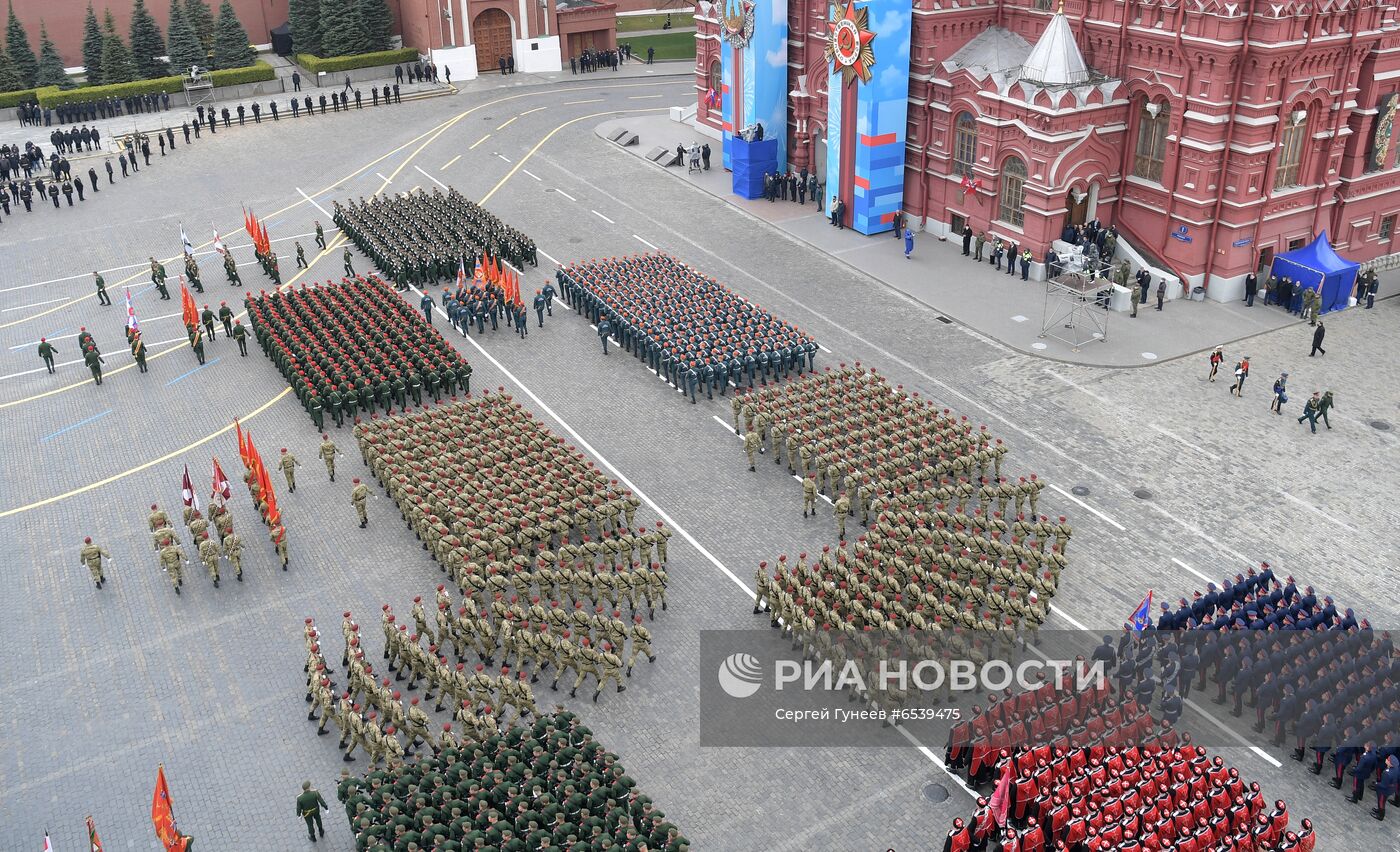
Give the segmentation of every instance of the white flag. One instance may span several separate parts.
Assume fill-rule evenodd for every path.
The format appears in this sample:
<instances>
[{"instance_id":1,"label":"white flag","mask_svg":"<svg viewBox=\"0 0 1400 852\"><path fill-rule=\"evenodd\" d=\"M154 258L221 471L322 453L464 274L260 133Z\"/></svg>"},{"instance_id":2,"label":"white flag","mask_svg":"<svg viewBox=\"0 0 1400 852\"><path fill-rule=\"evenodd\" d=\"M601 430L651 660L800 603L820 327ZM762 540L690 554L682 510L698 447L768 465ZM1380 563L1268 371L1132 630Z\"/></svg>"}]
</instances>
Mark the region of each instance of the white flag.
<instances>
[{"instance_id":1,"label":"white flag","mask_svg":"<svg viewBox=\"0 0 1400 852\"><path fill-rule=\"evenodd\" d=\"M195 251L194 247L191 242L181 222L180 227L180 235L184 250L187 255L193 256Z\"/></svg>"},{"instance_id":2,"label":"white flag","mask_svg":"<svg viewBox=\"0 0 1400 852\"><path fill-rule=\"evenodd\" d=\"M214 233L213 247L221 255L226 254L226 249L216 229L212 232Z\"/></svg>"}]
</instances>

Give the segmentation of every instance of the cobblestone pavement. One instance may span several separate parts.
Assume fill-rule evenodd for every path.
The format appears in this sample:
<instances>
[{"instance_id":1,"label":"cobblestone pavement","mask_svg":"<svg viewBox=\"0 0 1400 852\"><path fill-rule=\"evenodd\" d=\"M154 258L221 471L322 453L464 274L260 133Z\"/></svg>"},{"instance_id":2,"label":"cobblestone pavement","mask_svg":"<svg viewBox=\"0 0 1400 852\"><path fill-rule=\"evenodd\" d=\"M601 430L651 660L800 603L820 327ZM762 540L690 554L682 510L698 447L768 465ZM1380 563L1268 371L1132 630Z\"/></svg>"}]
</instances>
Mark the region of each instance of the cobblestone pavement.
<instances>
[{"instance_id":1,"label":"cobblestone pavement","mask_svg":"<svg viewBox=\"0 0 1400 852\"><path fill-rule=\"evenodd\" d=\"M402 609L443 577L378 493L365 531L357 530L345 475L330 484L313 458L318 439L270 363L218 339L203 370L181 345L177 302L157 303L143 272L148 256L178 254L180 221L199 245L212 225L239 247L240 203L265 216L290 276L293 235L312 253L312 222L332 198L450 184L536 237L544 254L523 285L539 285L559 262L664 248L814 334L825 348L818 365L856 359L988 427L1011 444L1008 467L1088 494L1045 493L1044 510L1071 516L1077 535L1051 627L1115 630L1149 587L1171 598L1265 558L1386 626L1396 623L1394 508L1386 498L1400 485L1398 437L1369 423L1400 424L1393 299L1328 320L1327 356L1307 359L1310 330L1291 325L1248 340L1254 375L1242 400L1206 383L1203 355L1130 371L1063 365L1019 354L891 289L603 142L593 127L616 111L654 110L684 97L691 81L590 77L547 86L515 85L295 126L265 124L195 146L122 190L119 203L18 215L0 225L0 413L8 427L0 458L0 534L11 542L0 584L7 654L0 658L1 850L28 848L47 828L59 849L80 848L88 812L111 850L155 845L147 814L156 763L164 761L181 827L210 849L304 849L289 807L304 778L328 790L342 765L332 744L303 719L301 619L312 614L329 629L348 608L371 630L380 602ZM721 401L690 405L621 352L603 357L593 331L571 312L560 310L524 342L504 332L454 341L475 366L474 388L503 386L592 458L648 497L645 511L684 531L671 542L672 605L652 626L660 658L598 704L568 701L699 848L921 848L972 807L969 797L920 749L723 749L698 746L698 696L713 674L696 670L700 630L756 627L745 592L758 560L817 548L835 538L829 518L803 520L792 481L776 473L748 474ZM181 466L202 486L213 455L237 467L231 417L241 416L265 455L286 445L306 462L296 494L280 496L291 544L291 571L279 572L244 492L234 494L235 525L247 538L247 580L215 589L195 570L178 599L156 568L143 525L148 504L178 505ZM1220 750L1243 774L1318 823L1324 849L1390 848L1393 834L1282 756L1238 746ZM1280 369L1291 372L1292 412L1313 387L1335 390L1339 417L1317 435L1267 411L1267 385ZM88 326L108 355L108 380L94 388L79 363L47 376L33 349L47 335L70 362L79 326ZM149 375L123 368L121 291L128 275L148 339L154 342ZM84 534L112 550L111 584L95 592L76 558ZM208 301L241 299L200 244ZM116 305L97 307L88 272L105 271ZM248 289L267 287L246 246L236 249ZM309 280L340 277L339 249L316 261ZM330 818L327 849L353 848L345 821ZM362 470L347 430L339 432L344 471ZM941 805L920 795L930 782L953 790Z\"/></svg>"}]
</instances>

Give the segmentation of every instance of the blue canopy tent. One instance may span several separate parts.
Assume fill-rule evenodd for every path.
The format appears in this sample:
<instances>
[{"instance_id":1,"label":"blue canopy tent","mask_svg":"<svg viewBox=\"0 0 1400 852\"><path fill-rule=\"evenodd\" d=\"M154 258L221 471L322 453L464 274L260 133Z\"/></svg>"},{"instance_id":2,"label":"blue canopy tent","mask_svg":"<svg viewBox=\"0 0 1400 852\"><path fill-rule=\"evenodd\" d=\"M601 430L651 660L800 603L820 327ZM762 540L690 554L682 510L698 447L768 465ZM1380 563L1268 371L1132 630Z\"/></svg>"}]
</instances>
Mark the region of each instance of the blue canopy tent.
<instances>
[{"instance_id":1,"label":"blue canopy tent","mask_svg":"<svg viewBox=\"0 0 1400 852\"><path fill-rule=\"evenodd\" d=\"M1361 265L1338 256L1330 244L1325 230L1308 245L1275 257L1271 267L1271 274L1280 278L1287 277L1296 282L1290 310L1300 309L1303 289L1321 290L1320 313L1346 309Z\"/></svg>"}]
</instances>

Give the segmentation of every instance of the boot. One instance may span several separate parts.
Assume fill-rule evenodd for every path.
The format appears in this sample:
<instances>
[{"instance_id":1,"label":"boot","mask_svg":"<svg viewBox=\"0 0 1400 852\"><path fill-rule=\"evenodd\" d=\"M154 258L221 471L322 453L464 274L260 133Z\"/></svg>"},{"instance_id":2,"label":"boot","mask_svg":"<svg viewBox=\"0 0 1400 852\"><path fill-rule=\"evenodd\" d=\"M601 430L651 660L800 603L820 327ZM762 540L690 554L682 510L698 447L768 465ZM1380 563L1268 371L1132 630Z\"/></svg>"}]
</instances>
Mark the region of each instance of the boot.
<instances>
[{"instance_id":1,"label":"boot","mask_svg":"<svg viewBox=\"0 0 1400 852\"><path fill-rule=\"evenodd\" d=\"M329 731L322 728L323 729L318 729L317 734L319 736L323 736L329 734Z\"/></svg>"},{"instance_id":2,"label":"boot","mask_svg":"<svg viewBox=\"0 0 1400 852\"><path fill-rule=\"evenodd\" d=\"M1342 785L1342 781L1340 777L1335 777L1328 782L1334 789L1340 789Z\"/></svg>"},{"instance_id":3,"label":"boot","mask_svg":"<svg viewBox=\"0 0 1400 852\"><path fill-rule=\"evenodd\" d=\"M576 688L572 688L570 692L570 697L576 697Z\"/></svg>"},{"instance_id":4,"label":"boot","mask_svg":"<svg viewBox=\"0 0 1400 852\"><path fill-rule=\"evenodd\" d=\"M600 690L594 692L594 694L592 699L593 703L597 704L600 693Z\"/></svg>"},{"instance_id":5,"label":"boot","mask_svg":"<svg viewBox=\"0 0 1400 852\"><path fill-rule=\"evenodd\" d=\"M1384 812L1379 808L1372 808L1371 811L1371 815L1376 819L1382 821L1384 820Z\"/></svg>"},{"instance_id":6,"label":"boot","mask_svg":"<svg viewBox=\"0 0 1400 852\"><path fill-rule=\"evenodd\" d=\"M621 693L625 691L626 687L622 685L619 683L616 688L617 693Z\"/></svg>"},{"instance_id":7,"label":"boot","mask_svg":"<svg viewBox=\"0 0 1400 852\"><path fill-rule=\"evenodd\" d=\"M219 586L219 580L216 576L213 581L213 586L216 588L220 587Z\"/></svg>"},{"instance_id":8,"label":"boot","mask_svg":"<svg viewBox=\"0 0 1400 852\"><path fill-rule=\"evenodd\" d=\"M307 713L307 721L311 721L315 720L314 710Z\"/></svg>"},{"instance_id":9,"label":"boot","mask_svg":"<svg viewBox=\"0 0 1400 852\"><path fill-rule=\"evenodd\" d=\"M1301 762L1303 758L1304 754L1304 749L1300 747L1295 749L1292 754L1292 758L1293 760Z\"/></svg>"},{"instance_id":10,"label":"boot","mask_svg":"<svg viewBox=\"0 0 1400 852\"><path fill-rule=\"evenodd\" d=\"M356 758L348 754L343 756L343 762L349 763L350 762L355 762Z\"/></svg>"},{"instance_id":11,"label":"boot","mask_svg":"<svg viewBox=\"0 0 1400 852\"><path fill-rule=\"evenodd\" d=\"M242 570L238 571L236 575L236 579L239 583L243 581L243 576L241 571Z\"/></svg>"},{"instance_id":12,"label":"boot","mask_svg":"<svg viewBox=\"0 0 1400 852\"><path fill-rule=\"evenodd\" d=\"M632 668L633 667L629 666L626 671L626 677L630 678L632 675Z\"/></svg>"}]
</instances>

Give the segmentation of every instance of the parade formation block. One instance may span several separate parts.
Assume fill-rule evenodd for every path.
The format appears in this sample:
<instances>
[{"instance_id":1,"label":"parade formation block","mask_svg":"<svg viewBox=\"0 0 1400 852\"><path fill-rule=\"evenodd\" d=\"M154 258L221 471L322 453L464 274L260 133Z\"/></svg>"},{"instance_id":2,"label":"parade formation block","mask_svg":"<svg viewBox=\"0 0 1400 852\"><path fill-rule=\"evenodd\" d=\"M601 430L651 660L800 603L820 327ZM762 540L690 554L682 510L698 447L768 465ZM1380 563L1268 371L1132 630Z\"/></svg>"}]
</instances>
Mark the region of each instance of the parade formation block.
<instances>
[{"instance_id":1,"label":"parade formation block","mask_svg":"<svg viewBox=\"0 0 1400 852\"><path fill-rule=\"evenodd\" d=\"M425 396L436 400L460 391L468 394L472 369L463 357L379 277L358 278L270 293L244 300L258 342L284 375L319 430L327 417L338 427L362 414L422 404Z\"/></svg>"}]
</instances>

